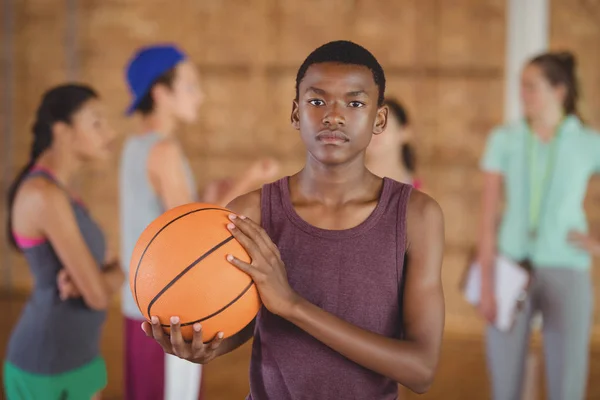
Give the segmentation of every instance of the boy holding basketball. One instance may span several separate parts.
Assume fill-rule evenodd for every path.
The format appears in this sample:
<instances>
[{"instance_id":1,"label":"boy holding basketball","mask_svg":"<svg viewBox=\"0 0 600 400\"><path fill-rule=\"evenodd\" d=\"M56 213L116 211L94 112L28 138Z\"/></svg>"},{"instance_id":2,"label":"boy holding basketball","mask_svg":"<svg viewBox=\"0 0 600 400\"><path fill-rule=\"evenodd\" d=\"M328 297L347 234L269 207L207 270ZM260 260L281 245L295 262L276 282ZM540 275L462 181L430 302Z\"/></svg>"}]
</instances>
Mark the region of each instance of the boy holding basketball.
<instances>
[{"instance_id":1,"label":"boy holding basketball","mask_svg":"<svg viewBox=\"0 0 600 400\"><path fill-rule=\"evenodd\" d=\"M152 317L152 325L144 321L143 328L148 336L153 336L166 352L194 362L203 364L238 347L254 336L250 373L250 399L397 399L397 382L418 393L424 393L431 386L439 358L444 322L444 299L441 279L444 233L443 213L435 200L405 184L373 175L364 165L365 151L373 135L383 134L389 110L384 106L385 78L382 68L371 53L352 42L338 41L325 44L310 54L298 71L291 120L307 147L306 165L301 171L234 200L228 206L233 212L228 228L253 259L250 265L228 255L229 262L253 277L264 305L254 323L233 337L223 340L220 335L203 345L201 325L195 324L193 343L185 343L181 336L178 316L171 317L171 338L164 335L157 317ZM403 265L404 254L410 254L408 265Z\"/></svg>"}]
</instances>

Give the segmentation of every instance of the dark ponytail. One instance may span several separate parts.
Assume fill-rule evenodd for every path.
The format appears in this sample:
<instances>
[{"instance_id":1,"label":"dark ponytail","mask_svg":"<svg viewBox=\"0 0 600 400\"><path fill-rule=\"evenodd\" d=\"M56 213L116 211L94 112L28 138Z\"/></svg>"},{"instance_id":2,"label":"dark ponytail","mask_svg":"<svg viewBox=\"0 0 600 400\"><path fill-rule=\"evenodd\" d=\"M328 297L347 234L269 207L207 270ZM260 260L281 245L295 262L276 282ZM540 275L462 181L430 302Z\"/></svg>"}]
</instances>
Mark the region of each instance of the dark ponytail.
<instances>
[{"instance_id":1,"label":"dark ponytail","mask_svg":"<svg viewBox=\"0 0 600 400\"><path fill-rule=\"evenodd\" d=\"M543 72L546 78L553 86L564 85L566 90L566 94L563 103L563 110L567 115L571 114L578 115L578 102L580 94L576 70L576 60L574 54L566 52L551 52L542 54L532 59L530 63L539 67Z\"/></svg>"},{"instance_id":2,"label":"dark ponytail","mask_svg":"<svg viewBox=\"0 0 600 400\"><path fill-rule=\"evenodd\" d=\"M398 123L403 129L409 125L409 118L406 110L400 102L392 98L387 98L384 103L398 122ZM405 167L410 173L414 173L416 168L416 158L414 148L411 144L405 143L401 145L400 154L401 159Z\"/></svg>"},{"instance_id":3,"label":"dark ponytail","mask_svg":"<svg viewBox=\"0 0 600 400\"><path fill-rule=\"evenodd\" d=\"M416 167L416 156L414 146L408 143L404 143L401 147L401 155L403 163L405 167L411 174L415 173Z\"/></svg>"},{"instance_id":4,"label":"dark ponytail","mask_svg":"<svg viewBox=\"0 0 600 400\"><path fill-rule=\"evenodd\" d=\"M95 91L88 86L72 84L68 84L55 87L44 94L36 113L36 118L32 128L33 140L28 163L24 167L17 176L11 185L8 192L7 211L7 237L12 247L19 249L13 235L12 224L12 210L15 198L20 185L26 176L34 165L41 154L51 146L53 137L52 129L55 123L62 122L70 124L73 116L88 100L98 97Z\"/></svg>"}]
</instances>

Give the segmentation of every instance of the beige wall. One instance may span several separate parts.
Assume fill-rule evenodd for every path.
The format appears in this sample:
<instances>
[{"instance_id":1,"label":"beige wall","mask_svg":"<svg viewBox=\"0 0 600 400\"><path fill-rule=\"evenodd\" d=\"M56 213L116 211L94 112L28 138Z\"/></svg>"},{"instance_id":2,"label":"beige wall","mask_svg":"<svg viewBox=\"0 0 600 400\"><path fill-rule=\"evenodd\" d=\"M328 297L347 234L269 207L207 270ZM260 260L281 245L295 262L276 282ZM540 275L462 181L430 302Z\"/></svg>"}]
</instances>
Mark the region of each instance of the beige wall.
<instances>
[{"instance_id":1,"label":"beige wall","mask_svg":"<svg viewBox=\"0 0 600 400\"><path fill-rule=\"evenodd\" d=\"M201 71L207 99L199 123L181 132L199 184L211 179L239 173L255 156L272 155L284 164L284 173L290 173L302 165L302 151L296 149L301 143L288 123L296 70L309 51L328 40L343 38L359 41L377 56L387 72L389 93L407 103L416 125L419 171L430 194L438 200L446 213L447 247L444 269L449 324L478 325L472 310L461 299L456 288L469 248L475 241L480 180L477 165L489 128L502 121L505 28L505 0L334 0L330 1L256 0L172 0L167 3L156 0L92 0L81 2L78 14L80 77L100 89L115 125L124 136L135 128L122 114L128 100L122 69L135 47L155 41L175 41L188 51ZM64 37L66 22L64 4L40 0L17 2L15 125L14 154L15 168L25 162L29 149L31 116L43 90L66 79ZM552 0L552 46L572 47L587 58L582 63L587 105L593 123L600 124L600 118L593 114L600 102L600 82L598 42L600 36L597 12L593 18L583 6L594 2L577 1L578 5L569 8L570 0ZM118 245L117 195L116 190L117 162L109 168L91 173L80 184L84 197L107 231L114 246ZM13 280L18 287L30 287L29 275L20 257L13 257ZM590 215L600 222L600 207Z\"/></svg>"}]
</instances>

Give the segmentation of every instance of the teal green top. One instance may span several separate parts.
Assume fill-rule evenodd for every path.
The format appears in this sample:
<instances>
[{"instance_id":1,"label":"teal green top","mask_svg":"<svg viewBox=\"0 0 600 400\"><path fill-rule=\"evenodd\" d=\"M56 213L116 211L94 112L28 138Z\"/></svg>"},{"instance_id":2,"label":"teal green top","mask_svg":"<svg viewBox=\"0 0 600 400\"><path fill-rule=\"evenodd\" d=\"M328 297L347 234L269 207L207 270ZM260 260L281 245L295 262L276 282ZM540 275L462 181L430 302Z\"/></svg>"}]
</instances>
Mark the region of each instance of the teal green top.
<instances>
[{"instance_id":1,"label":"teal green top","mask_svg":"<svg viewBox=\"0 0 600 400\"><path fill-rule=\"evenodd\" d=\"M527 124L523 121L496 128L489 137L481 164L483 171L503 174L504 179L505 207L498 236L498 252L517 260L529 258L536 267L558 267L578 269L588 269L592 262L588 253L570 244L567 237L570 230L587 232L587 223L583 205L590 177L600 171L600 134L585 126L574 116L567 116L552 141L545 143L531 133ZM532 200L538 197L542 200L532 210L539 210L537 221L537 234L531 236ZM540 189L532 192L533 186Z\"/></svg>"}]
</instances>

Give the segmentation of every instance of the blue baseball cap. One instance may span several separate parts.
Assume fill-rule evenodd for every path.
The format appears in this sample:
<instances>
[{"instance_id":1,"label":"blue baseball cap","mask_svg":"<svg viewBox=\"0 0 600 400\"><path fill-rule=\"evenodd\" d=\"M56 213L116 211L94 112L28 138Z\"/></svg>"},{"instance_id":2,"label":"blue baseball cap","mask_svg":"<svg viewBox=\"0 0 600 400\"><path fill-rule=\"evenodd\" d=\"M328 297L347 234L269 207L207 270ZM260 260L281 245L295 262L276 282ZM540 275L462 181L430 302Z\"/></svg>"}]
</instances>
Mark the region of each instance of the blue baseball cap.
<instances>
[{"instance_id":1,"label":"blue baseball cap","mask_svg":"<svg viewBox=\"0 0 600 400\"><path fill-rule=\"evenodd\" d=\"M131 115L135 110L139 103L148 92L153 84L159 77L182 61L188 57L174 45L165 44L163 45L154 45L141 48L136 52L128 64L126 74L130 92L131 92L133 99L126 111L126 115Z\"/></svg>"}]
</instances>

